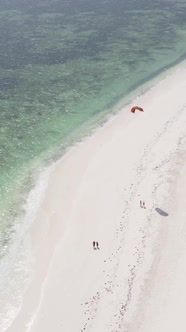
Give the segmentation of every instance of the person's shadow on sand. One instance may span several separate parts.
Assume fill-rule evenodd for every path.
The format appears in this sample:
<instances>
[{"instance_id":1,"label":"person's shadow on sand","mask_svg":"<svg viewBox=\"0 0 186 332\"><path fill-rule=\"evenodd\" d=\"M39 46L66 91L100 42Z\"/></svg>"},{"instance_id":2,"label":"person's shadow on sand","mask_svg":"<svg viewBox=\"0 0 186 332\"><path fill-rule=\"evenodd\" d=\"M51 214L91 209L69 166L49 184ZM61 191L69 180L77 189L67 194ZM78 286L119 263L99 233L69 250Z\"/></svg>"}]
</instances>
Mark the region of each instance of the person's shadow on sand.
<instances>
[{"instance_id":1,"label":"person's shadow on sand","mask_svg":"<svg viewBox=\"0 0 186 332\"><path fill-rule=\"evenodd\" d=\"M155 208L155 211L162 216L168 216L169 214L161 209L159 208Z\"/></svg>"}]
</instances>

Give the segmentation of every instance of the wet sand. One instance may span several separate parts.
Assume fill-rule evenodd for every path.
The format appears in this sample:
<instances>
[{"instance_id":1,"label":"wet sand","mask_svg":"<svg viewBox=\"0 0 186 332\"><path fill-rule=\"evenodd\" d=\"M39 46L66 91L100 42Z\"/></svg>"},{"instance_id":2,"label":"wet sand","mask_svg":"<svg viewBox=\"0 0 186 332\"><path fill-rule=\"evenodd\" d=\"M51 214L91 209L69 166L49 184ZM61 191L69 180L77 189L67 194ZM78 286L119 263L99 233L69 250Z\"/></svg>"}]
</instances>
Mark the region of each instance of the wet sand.
<instances>
[{"instance_id":1,"label":"wet sand","mask_svg":"<svg viewBox=\"0 0 186 332\"><path fill-rule=\"evenodd\" d=\"M109 119L104 125L98 128L88 137L71 148L55 166L50 176L46 192L30 234L33 246L34 271L31 284L25 295L22 308L13 323L6 331L11 332L49 332L53 331L78 332L117 332L121 331L134 332L155 332L186 331L183 309L186 301L186 287L184 281L186 271L185 248L185 209L186 185L185 181L186 149L186 67L185 62L166 76L157 84ZM144 113L138 112L132 114L129 108L135 104L144 108ZM99 241L100 250L93 250L92 241ZM146 209L140 207L140 200L145 201Z\"/></svg>"}]
</instances>

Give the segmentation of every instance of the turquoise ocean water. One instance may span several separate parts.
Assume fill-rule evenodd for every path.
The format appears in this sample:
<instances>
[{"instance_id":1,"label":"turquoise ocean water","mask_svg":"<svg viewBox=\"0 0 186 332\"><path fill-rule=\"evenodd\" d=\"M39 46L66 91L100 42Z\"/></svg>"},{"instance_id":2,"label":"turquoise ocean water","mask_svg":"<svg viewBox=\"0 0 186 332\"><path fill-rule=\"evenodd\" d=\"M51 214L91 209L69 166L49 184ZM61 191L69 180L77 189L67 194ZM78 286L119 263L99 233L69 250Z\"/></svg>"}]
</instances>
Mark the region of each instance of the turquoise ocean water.
<instances>
[{"instance_id":1,"label":"turquoise ocean water","mask_svg":"<svg viewBox=\"0 0 186 332\"><path fill-rule=\"evenodd\" d=\"M0 260L3 261L15 239L16 229L29 221L23 216L26 193L31 189L39 171L48 163L62 154L66 146L70 144L88 131L91 121L97 124L106 112L112 112L121 100L138 87L186 58L186 1L158 0L40 0L0 0L0 160ZM2 270L0 280L6 273Z\"/></svg>"}]
</instances>

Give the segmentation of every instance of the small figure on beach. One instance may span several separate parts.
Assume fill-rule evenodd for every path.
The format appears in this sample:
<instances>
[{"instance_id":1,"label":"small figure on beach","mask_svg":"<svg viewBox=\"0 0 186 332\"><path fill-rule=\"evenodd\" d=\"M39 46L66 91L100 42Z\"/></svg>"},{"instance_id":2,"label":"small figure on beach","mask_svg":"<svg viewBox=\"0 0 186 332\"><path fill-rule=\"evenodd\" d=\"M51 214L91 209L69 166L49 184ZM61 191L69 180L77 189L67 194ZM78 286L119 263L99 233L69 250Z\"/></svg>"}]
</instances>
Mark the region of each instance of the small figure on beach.
<instances>
[{"instance_id":1,"label":"small figure on beach","mask_svg":"<svg viewBox=\"0 0 186 332\"><path fill-rule=\"evenodd\" d=\"M93 248L94 250L98 249L99 251L100 247L99 249L99 245L98 241L96 242L97 241L93 241Z\"/></svg>"},{"instance_id":2,"label":"small figure on beach","mask_svg":"<svg viewBox=\"0 0 186 332\"><path fill-rule=\"evenodd\" d=\"M145 208L146 210L145 201L140 200L140 206L141 208Z\"/></svg>"}]
</instances>

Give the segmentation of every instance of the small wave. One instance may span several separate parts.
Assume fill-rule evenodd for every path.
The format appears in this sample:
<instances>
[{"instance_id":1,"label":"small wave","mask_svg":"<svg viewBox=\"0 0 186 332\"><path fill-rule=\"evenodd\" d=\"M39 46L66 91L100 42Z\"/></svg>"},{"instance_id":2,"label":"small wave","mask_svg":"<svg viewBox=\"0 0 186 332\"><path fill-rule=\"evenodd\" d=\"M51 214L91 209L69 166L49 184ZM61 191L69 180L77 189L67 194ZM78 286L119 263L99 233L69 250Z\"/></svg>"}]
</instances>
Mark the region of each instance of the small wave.
<instances>
[{"instance_id":1,"label":"small wave","mask_svg":"<svg viewBox=\"0 0 186 332\"><path fill-rule=\"evenodd\" d=\"M2 332L6 330L20 310L23 294L27 287L32 275L32 246L29 234L30 227L34 222L36 214L43 199L48 183L49 176L54 167L54 163L53 165L43 170L36 182L35 185L25 198L22 208L23 213L14 219L13 232L11 231L9 244L4 248L5 252L4 256L0 259L0 269L1 273L0 280L0 331Z\"/></svg>"}]
</instances>

